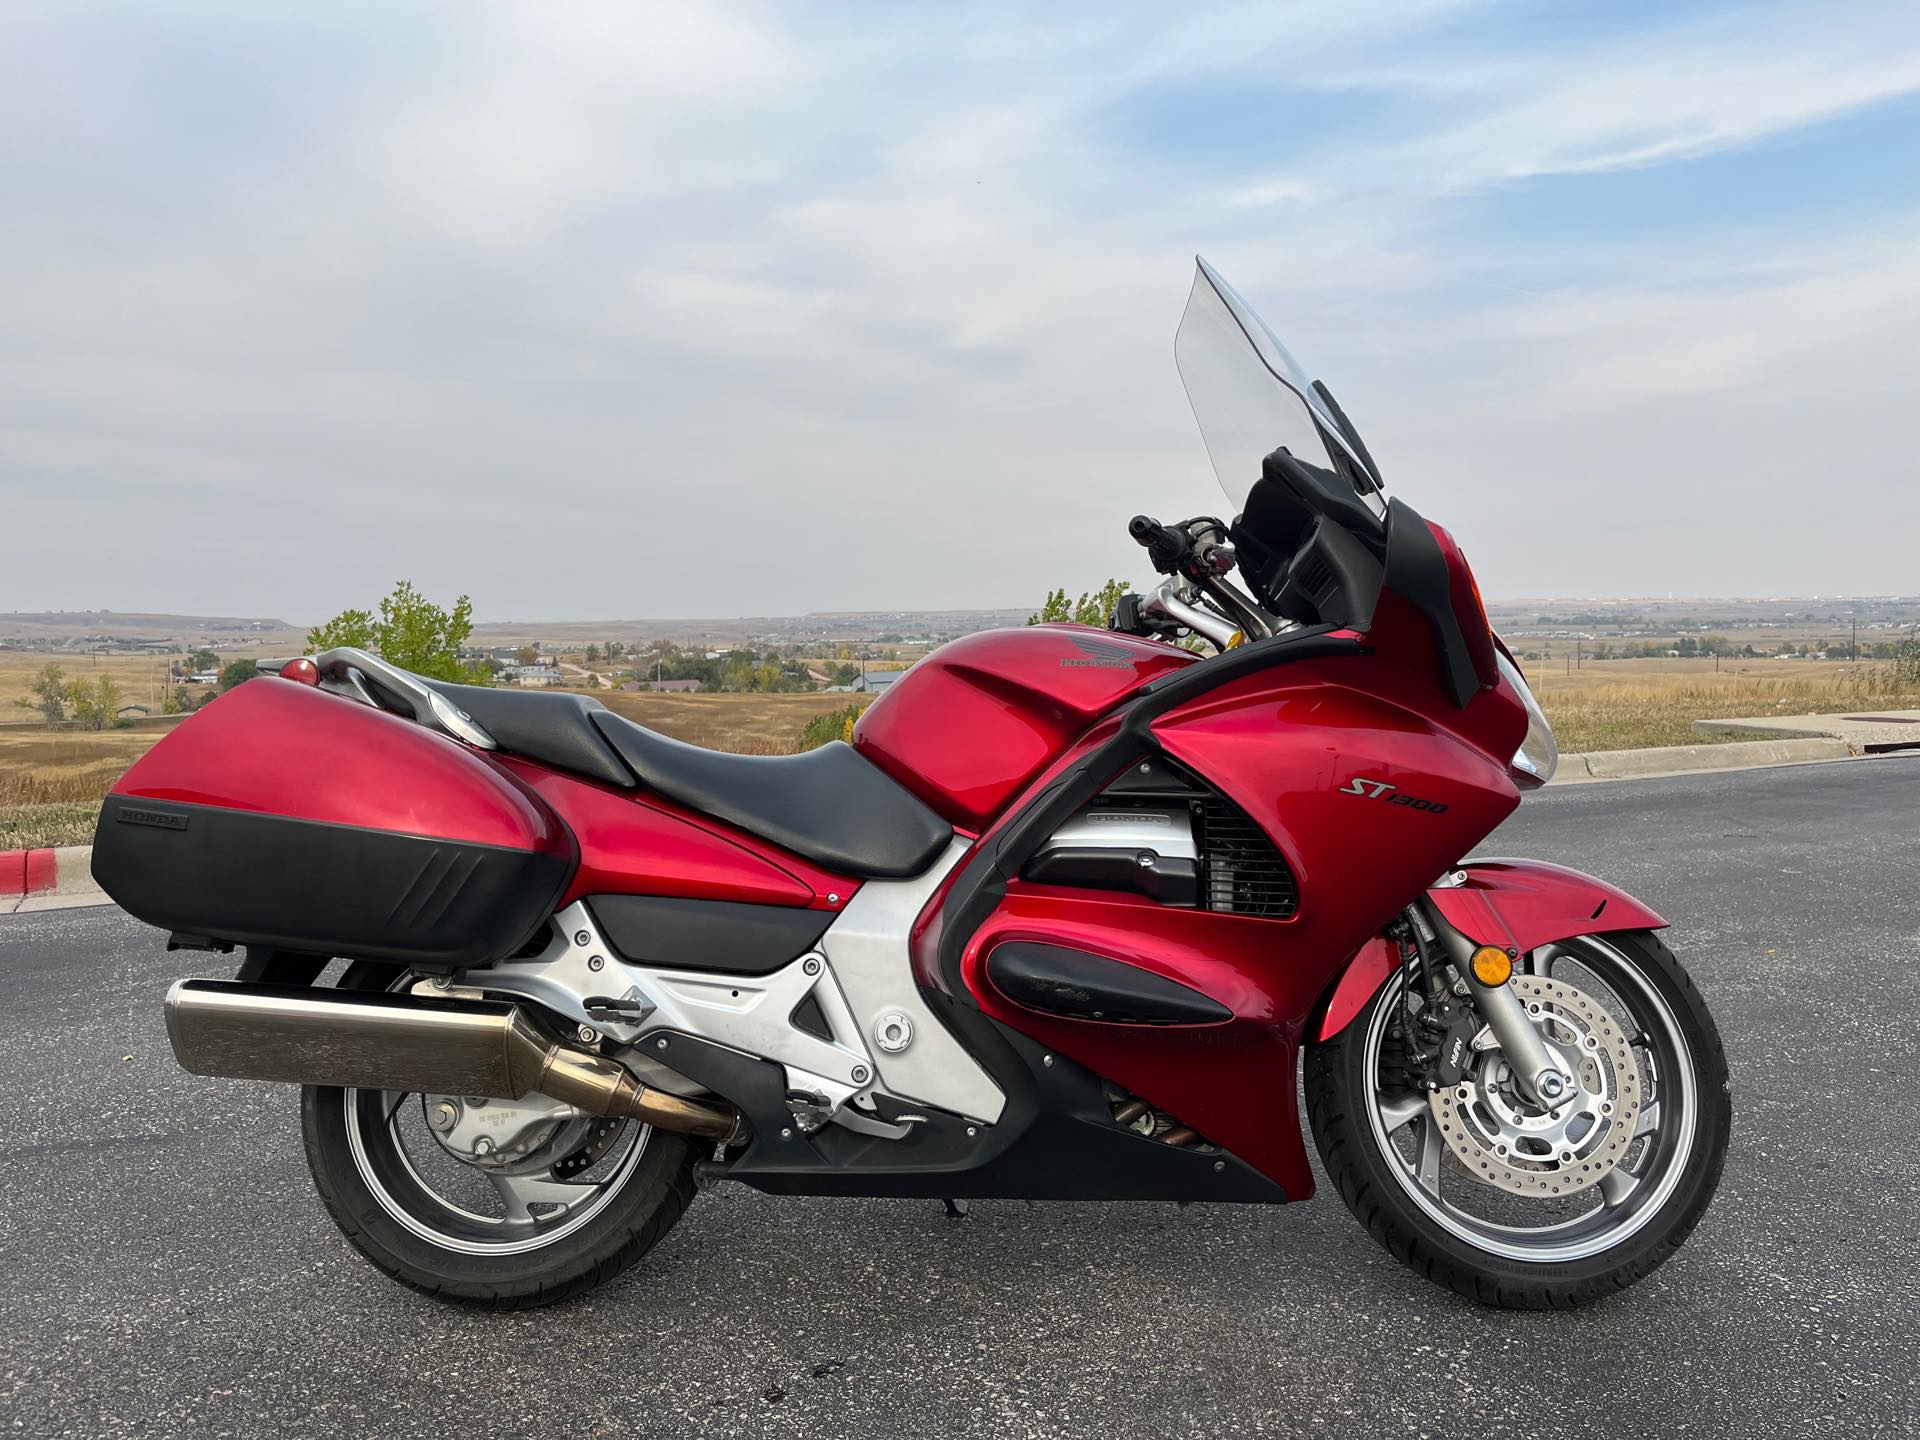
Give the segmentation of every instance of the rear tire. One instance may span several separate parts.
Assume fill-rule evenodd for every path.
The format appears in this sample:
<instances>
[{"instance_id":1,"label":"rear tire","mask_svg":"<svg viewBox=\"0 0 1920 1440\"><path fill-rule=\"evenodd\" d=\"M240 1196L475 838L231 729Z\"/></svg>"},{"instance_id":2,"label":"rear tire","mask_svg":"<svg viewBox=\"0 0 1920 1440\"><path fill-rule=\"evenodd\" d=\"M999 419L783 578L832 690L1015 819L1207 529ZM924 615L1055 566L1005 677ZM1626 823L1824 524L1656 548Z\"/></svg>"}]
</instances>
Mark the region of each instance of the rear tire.
<instances>
[{"instance_id":1,"label":"rear tire","mask_svg":"<svg viewBox=\"0 0 1920 1440\"><path fill-rule=\"evenodd\" d=\"M491 1246L462 1237L453 1211L438 1239L432 1220L441 1201L382 1128L366 1124L367 1110L393 1098L335 1087L302 1086L302 1129L308 1163L322 1203L349 1242L372 1263L406 1285L435 1297L484 1308L526 1309L562 1301L611 1280L658 1244L696 1196L692 1170L700 1155L681 1135L643 1127L631 1142L639 1152L621 1162L610 1195L595 1197L593 1208L580 1223L554 1225L551 1239L541 1237L539 1220L527 1221L519 1244ZM401 977L394 967L356 963L343 976L341 988L388 989Z\"/></svg>"},{"instance_id":2,"label":"rear tire","mask_svg":"<svg viewBox=\"0 0 1920 1440\"><path fill-rule=\"evenodd\" d=\"M1373 1113L1379 1102L1384 1008L1400 1004L1397 975L1340 1034L1308 1051L1304 1083L1315 1142L1328 1174L1348 1207L1379 1243L1416 1272L1475 1301L1515 1309L1570 1308L1612 1295L1650 1274L1677 1250L1709 1206L1722 1169L1731 1125L1730 1087L1724 1049L1716 1027L1694 983L1663 944L1651 933L1637 932L1576 940L1623 963L1623 984L1640 983L1669 1018L1678 1042L1668 1055L1685 1054L1686 1077L1668 1074L1664 1121L1686 1137L1665 1160L1673 1175L1663 1179L1656 1203L1599 1252L1570 1258L1527 1258L1477 1243L1468 1223L1442 1223L1438 1174L1429 1200L1408 1180L1409 1167ZM1691 1129L1683 1132L1677 1122L1676 1099L1692 1095ZM1477 1177L1459 1172L1454 1183L1478 1184ZM1503 1248L1525 1250L1518 1239Z\"/></svg>"}]
</instances>

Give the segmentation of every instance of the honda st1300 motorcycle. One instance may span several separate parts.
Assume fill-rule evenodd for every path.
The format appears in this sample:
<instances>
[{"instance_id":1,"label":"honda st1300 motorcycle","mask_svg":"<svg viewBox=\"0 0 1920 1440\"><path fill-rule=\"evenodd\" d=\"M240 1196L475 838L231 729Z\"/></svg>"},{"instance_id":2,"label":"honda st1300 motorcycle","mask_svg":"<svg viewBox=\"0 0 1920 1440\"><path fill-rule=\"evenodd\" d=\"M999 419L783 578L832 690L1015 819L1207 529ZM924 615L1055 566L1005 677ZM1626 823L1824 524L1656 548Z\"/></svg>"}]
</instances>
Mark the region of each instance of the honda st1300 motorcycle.
<instances>
[{"instance_id":1,"label":"honda st1300 motorcycle","mask_svg":"<svg viewBox=\"0 0 1920 1440\"><path fill-rule=\"evenodd\" d=\"M296 1083L315 1187L350 1243L393 1277L444 1298L510 1307L552 1302L608 1280L658 1242L708 1181L733 1180L779 1195L1281 1202L1313 1192L1295 1094L1302 1059L1309 1123L1328 1176L1371 1234L1419 1273L1480 1301L1523 1308L1579 1304L1633 1283L1671 1255L1710 1203L1730 1133L1727 1067L1714 1023L1647 906L1602 881L1545 862L1464 858L1555 768L1553 736L1451 536L1395 497L1342 409L1203 261L1176 339L1176 359L1233 516L1130 523L1160 582L1120 603L1107 630L1060 624L974 634L933 651L869 706L846 743L776 758L718 754L650 732L584 695L440 684L350 648L291 661L184 722L126 774L103 808L92 864L106 892L181 948L239 957L234 978L179 980L164 1002L171 1047L188 1072Z\"/></svg>"}]
</instances>

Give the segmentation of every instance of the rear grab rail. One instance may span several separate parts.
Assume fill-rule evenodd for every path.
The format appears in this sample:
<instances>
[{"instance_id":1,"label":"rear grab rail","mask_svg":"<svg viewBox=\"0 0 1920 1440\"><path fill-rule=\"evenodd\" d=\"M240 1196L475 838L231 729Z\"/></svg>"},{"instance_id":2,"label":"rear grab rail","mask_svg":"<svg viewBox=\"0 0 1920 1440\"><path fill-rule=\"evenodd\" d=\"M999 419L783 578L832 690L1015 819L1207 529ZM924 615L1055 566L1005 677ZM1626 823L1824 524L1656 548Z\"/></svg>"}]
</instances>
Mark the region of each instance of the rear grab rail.
<instances>
[{"instance_id":1,"label":"rear grab rail","mask_svg":"<svg viewBox=\"0 0 1920 1440\"><path fill-rule=\"evenodd\" d=\"M393 666L372 653L356 647L334 647L312 658L324 687L373 707L402 713L425 727L439 730L459 740L487 751L500 748L492 736L464 711L417 676Z\"/></svg>"}]
</instances>

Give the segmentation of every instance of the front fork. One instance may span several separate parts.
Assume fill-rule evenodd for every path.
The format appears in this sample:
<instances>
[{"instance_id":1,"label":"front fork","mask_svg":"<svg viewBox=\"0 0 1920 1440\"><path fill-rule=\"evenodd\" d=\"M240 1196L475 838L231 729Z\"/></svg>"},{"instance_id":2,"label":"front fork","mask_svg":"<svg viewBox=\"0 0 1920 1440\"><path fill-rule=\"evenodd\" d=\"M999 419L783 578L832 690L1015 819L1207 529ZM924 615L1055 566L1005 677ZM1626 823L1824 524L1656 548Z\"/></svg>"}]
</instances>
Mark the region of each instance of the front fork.
<instances>
[{"instance_id":1,"label":"front fork","mask_svg":"<svg viewBox=\"0 0 1920 1440\"><path fill-rule=\"evenodd\" d=\"M1479 946L1450 923L1425 897L1406 908L1405 917L1423 961L1431 973L1439 955L1450 961L1465 984L1468 998L1492 1032L1523 1092L1551 1110L1573 1092L1574 1081L1550 1051L1510 983L1503 979L1497 985L1483 982L1473 961ZM1507 974L1517 956L1503 950Z\"/></svg>"}]
</instances>

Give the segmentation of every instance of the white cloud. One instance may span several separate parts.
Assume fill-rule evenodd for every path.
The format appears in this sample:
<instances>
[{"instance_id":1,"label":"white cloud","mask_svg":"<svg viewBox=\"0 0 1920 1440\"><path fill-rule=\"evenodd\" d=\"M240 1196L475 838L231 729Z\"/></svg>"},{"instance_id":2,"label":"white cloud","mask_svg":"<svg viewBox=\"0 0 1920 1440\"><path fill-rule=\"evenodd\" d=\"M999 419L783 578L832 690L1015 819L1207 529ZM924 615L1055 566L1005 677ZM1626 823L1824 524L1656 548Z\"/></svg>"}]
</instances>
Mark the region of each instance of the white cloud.
<instances>
[{"instance_id":1,"label":"white cloud","mask_svg":"<svg viewBox=\"0 0 1920 1440\"><path fill-rule=\"evenodd\" d=\"M0 237L0 498L9 518L0 608L98 604L319 615L409 574L435 590L472 590L484 615L590 615L1021 603L1054 584L1089 585L1134 563L1121 526L1137 510L1180 515L1219 504L1170 357L1192 251L1208 252L1331 379L1414 504L1457 525L1500 591L1653 589L1679 563L1732 587L1758 569L1778 588L1894 587L1905 560L1874 535L1829 560L1786 497L1836 454L1873 504L1912 507L1898 412L1863 403L1911 373L1911 216L1882 217L1883 241L1797 216L1793 232L1693 233L1650 249L1609 236L1604 215L1532 285L1540 254L1453 239L1445 197L1738 146L1914 87L1916 46L1886 8L1742 16L1554 54L1512 47L1471 5L860 12L626 6L347 12L302 40L232 15L191 14L187 50L83 19L35 22L27 100L0 101L0 184L21 201ZM1225 163L1249 136L1170 135L1159 148L1124 138L1113 114L1151 88L1236 94L1275 84L1351 89L1418 102L1392 134L1271 136L1280 164ZM1734 552L1643 522L1650 513L1728 524L1742 494L1768 497ZM91 536L94 564L15 536ZM154 552L200 560L154 569Z\"/></svg>"}]
</instances>

